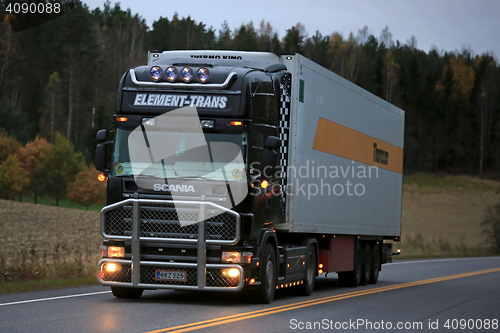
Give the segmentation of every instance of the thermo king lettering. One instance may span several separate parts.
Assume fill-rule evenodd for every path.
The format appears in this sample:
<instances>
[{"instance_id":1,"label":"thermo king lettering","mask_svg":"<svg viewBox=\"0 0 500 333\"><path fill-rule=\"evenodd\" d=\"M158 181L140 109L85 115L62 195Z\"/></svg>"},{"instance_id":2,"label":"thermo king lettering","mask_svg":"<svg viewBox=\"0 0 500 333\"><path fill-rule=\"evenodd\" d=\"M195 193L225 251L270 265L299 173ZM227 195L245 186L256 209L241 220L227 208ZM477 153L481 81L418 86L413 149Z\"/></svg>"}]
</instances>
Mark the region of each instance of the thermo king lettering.
<instances>
[{"instance_id":1,"label":"thermo king lettering","mask_svg":"<svg viewBox=\"0 0 500 333\"><path fill-rule=\"evenodd\" d=\"M160 106L175 107L194 106L198 108L206 108L225 109L227 105L227 96L215 96L211 95L207 96L203 95L182 95L160 94L136 94L133 105L136 106Z\"/></svg>"}]
</instances>

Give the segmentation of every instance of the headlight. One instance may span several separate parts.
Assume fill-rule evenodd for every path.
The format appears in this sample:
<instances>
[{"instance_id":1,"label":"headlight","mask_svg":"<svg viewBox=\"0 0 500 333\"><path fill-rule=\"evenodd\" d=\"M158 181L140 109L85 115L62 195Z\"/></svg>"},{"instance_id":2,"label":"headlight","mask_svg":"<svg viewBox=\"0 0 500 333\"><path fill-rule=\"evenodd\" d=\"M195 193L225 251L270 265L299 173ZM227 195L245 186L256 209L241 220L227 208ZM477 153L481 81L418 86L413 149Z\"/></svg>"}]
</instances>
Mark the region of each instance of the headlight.
<instances>
[{"instance_id":1,"label":"headlight","mask_svg":"<svg viewBox=\"0 0 500 333\"><path fill-rule=\"evenodd\" d=\"M186 82L190 82L193 78L194 74L192 68L188 67L184 67L181 72L181 76L182 80Z\"/></svg>"},{"instance_id":2,"label":"headlight","mask_svg":"<svg viewBox=\"0 0 500 333\"><path fill-rule=\"evenodd\" d=\"M158 66L152 66L150 70L150 74L151 78L155 81L159 81L160 80L162 75L162 71L160 67Z\"/></svg>"},{"instance_id":3,"label":"headlight","mask_svg":"<svg viewBox=\"0 0 500 333\"><path fill-rule=\"evenodd\" d=\"M173 82L177 79L178 75L178 72L176 68L174 67L168 67L165 72L165 75L167 79L169 82Z\"/></svg>"},{"instance_id":4,"label":"headlight","mask_svg":"<svg viewBox=\"0 0 500 333\"><path fill-rule=\"evenodd\" d=\"M197 72L197 76L198 80L202 83L206 83L208 80L210 76L210 73L208 69L206 68L199 68Z\"/></svg>"},{"instance_id":5,"label":"headlight","mask_svg":"<svg viewBox=\"0 0 500 333\"><path fill-rule=\"evenodd\" d=\"M110 246L109 246L107 250L107 256L110 257L124 257L125 255L125 249L124 247Z\"/></svg>"},{"instance_id":6,"label":"headlight","mask_svg":"<svg viewBox=\"0 0 500 333\"><path fill-rule=\"evenodd\" d=\"M249 252L242 252L244 253L238 252L229 252L223 251L222 254L221 258L221 262L240 263L250 263L253 253Z\"/></svg>"}]
</instances>

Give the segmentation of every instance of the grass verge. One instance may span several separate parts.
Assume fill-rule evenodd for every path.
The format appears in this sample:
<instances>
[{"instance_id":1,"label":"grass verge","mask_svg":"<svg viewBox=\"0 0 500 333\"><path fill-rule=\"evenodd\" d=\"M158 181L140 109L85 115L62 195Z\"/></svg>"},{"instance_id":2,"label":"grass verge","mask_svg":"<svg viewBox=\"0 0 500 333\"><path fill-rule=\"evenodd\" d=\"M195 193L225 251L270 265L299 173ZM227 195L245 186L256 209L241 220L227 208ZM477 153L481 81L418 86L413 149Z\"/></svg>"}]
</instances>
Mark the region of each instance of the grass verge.
<instances>
[{"instance_id":1,"label":"grass verge","mask_svg":"<svg viewBox=\"0 0 500 333\"><path fill-rule=\"evenodd\" d=\"M98 285L97 280L93 275L88 277L84 277L67 279L52 279L34 280L28 281L8 282L0 284L0 294L18 293L27 292L55 289L59 289L75 287L87 286L94 285Z\"/></svg>"}]
</instances>

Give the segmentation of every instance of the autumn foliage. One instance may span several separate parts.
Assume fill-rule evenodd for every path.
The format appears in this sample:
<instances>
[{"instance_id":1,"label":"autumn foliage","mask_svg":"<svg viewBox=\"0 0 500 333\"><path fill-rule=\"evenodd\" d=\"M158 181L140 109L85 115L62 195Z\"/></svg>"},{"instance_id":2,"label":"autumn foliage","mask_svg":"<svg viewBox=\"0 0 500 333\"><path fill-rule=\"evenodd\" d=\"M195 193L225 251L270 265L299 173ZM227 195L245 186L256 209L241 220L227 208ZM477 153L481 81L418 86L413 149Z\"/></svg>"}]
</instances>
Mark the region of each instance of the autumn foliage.
<instances>
[{"instance_id":1,"label":"autumn foliage","mask_svg":"<svg viewBox=\"0 0 500 333\"><path fill-rule=\"evenodd\" d=\"M106 183L98 181L97 178L100 172L95 169L93 165L81 171L76 175L75 180L68 185L67 192L67 198L71 201L86 207L88 207L94 204L99 205L104 205L105 197Z\"/></svg>"}]
</instances>

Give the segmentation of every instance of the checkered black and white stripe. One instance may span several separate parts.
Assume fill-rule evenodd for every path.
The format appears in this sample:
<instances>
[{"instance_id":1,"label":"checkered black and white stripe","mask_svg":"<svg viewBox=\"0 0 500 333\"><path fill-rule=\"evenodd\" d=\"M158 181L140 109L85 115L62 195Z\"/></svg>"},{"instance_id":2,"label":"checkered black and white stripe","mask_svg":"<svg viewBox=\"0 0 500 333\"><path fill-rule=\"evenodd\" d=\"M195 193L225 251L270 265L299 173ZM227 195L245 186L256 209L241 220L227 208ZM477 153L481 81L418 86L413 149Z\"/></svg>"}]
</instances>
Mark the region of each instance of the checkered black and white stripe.
<instances>
[{"instance_id":1,"label":"checkered black and white stripe","mask_svg":"<svg viewBox=\"0 0 500 333\"><path fill-rule=\"evenodd\" d=\"M283 189L282 194L282 200L284 204L286 197L287 174L288 160L288 143L290 123L290 106L291 98L290 94L291 90L291 74L287 73L281 78L280 87L281 92L280 103L281 103L280 108L279 135L280 140L279 157L279 161L282 172L281 185Z\"/></svg>"}]
</instances>

